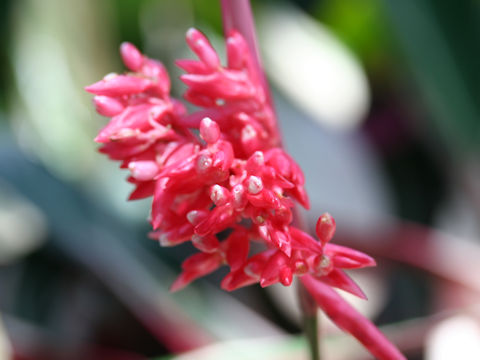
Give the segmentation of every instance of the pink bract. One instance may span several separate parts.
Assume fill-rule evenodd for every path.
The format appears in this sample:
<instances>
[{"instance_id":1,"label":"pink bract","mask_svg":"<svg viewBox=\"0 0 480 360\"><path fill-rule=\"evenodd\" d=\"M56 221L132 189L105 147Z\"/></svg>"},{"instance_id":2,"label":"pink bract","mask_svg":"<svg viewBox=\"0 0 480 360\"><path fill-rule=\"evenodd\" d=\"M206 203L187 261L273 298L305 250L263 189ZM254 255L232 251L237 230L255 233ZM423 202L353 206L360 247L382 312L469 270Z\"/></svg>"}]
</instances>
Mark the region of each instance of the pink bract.
<instances>
[{"instance_id":1,"label":"pink bract","mask_svg":"<svg viewBox=\"0 0 480 360\"><path fill-rule=\"evenodd\" d=\"M228 292L257 282L263 287L278 283L289 286L295 276L299 276L318 303L342 328L360 339L376 355L384 359L401 359L400 355L393 357L383 357L394 352L377 351L377 345L364 340L357 328L363 328L371 334L372 325L348 313L336 313L332 301L342 301L330 287L335 287L366 299L364 294L343 270L374 266L374 260L361 252L329 243L335 231L335 220L327 213L318 219L316 230L319 241L292 225L292 210L297 202L308 209L309 203L304 187L304 176L299 166L280 146L280 138L274 113L270 105L246 43L238 32L232 31L226 39L227 65L222 67L218 56L205 36L197 30L191 28L187 33L186 41L199 60L178 60L177 65L187 72L180 79L189 87L183 97L198 107L198 111L189 114L180 101L170 97L170 79L162 64L143 55L129 42L121 45L122 59L130 72L122 75L110 74L100 81L87 87L87 91L94 94L94 103L99 114L112 118L109 124L101 130L95 140L102 144L99 151L121 162L121 167L130 170L128 181L136 186L129 199L138 199L152 196L151 223L154 230L150 235L164 246L172 246L189 241L200 251L183 262L182 272L171 287L172 291L180 290L191 282L225 265L229 266L230 271L220 286ZM264 250L251 254L251 241L264 243ZM370 335L384 345L384 336Z\"/></svg>"}]
</instances>

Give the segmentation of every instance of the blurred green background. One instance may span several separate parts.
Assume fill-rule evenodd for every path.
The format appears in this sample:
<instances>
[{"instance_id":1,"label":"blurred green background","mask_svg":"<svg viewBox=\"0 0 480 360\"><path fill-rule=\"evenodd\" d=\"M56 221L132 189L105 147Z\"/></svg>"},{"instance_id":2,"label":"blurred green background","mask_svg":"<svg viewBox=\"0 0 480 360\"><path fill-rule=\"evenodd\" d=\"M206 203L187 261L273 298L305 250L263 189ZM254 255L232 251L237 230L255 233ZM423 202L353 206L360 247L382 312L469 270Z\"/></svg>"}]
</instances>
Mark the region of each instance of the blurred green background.
<instances>
[{"instance_id":1,"label":"blurred green background","mask_svg":"<svg viewBox=\"0 0 480 360\"><path fill-rule=\"evenodd\" d=\"M255 359L306 358L294 290L275 287L266 292L255 286L229 294L219 291L218 283L225 271L205 278L178 294L168 294L168 286L178 273L180 261L195 250L188 245L165 249L147 238L149 201L125 202L130 188L118 166L97 153L93 138L107 120L96 115L84 87L112 71L123 72L117 46L123 41L134 42L147 56L161 60L171 73L174 96L180 97L184 89L177 78L181 72L172 65L176 58L191 57L183 39L188 27L195 26L205 33L223 55L222 30L219 2L211 0L4 0L0 2L0 280L0 359L162 359L212 343L228 344L244 339L233 347L186 355L184 359L250 358ZM479 1L393 0L253 0L253 7L265 69L271 82L286 146L304 170L313 208L306 216L310 224L325 210L336 216L340 241L368 250L378 257L380 269L358 275L371 301L357 305L381 325L396 323L384 328L413 359L437 359L438 343L430 339L432 315L475 304L480 287L467 275L455 273L462 265L446 267L430 249L446 252L444 241L431 241L433 228L451 237L447 245L468 244L472 256L477 254L480 235L480 9ZM327 324L326 359L368 359L351 339L345 339ZM463 258L460 245L452 249L451 259ZM405 336L412 323L420 332L414 338ZM453 288L439 282L442 277L464 288ZM405 252L391 252L396 243ZM445 295L454 291L455 299Z\"/></svg>"}]
</instances>

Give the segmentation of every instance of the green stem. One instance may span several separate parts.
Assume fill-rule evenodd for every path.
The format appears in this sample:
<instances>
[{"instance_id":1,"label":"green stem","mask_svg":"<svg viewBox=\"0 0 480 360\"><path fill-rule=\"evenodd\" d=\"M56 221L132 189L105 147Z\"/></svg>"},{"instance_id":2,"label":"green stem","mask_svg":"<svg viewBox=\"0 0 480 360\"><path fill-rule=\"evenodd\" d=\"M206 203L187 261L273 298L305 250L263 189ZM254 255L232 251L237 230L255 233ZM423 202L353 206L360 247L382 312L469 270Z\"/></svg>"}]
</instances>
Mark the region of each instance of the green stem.
<instances>
[{"instance_id":1,"label":"green stem","mask_svg":"<svg viewBox=\"0 0 480 360\"><path fill-rule=\"evenodd\" d=\"M315 301L310 294L305 288L301 282L298 282L298 294L300 302L300 306L302 311L304 332L308 342L310 353L310 360L321 360L318 325L318 316L317 305Z\"/></svg>"}]
</instances>

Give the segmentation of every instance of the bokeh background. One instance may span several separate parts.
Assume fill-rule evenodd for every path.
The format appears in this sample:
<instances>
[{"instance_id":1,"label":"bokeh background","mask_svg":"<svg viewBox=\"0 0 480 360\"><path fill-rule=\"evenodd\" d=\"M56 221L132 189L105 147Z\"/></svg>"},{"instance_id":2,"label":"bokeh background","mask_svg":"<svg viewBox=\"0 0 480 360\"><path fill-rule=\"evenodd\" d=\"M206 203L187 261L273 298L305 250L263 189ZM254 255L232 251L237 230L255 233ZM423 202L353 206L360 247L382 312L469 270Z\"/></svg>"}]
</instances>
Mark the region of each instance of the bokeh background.
<instances>
[{"instance_id":1,"label":"bokeh background","mask_svg":"<svg viewBox=\"0 0 480 360\"><path fill-rule=\"evenodd\" d=\"M147 238L149 201L125 202L131 187L124 180L128 174L97 153L93 138L107 120L96 115L84 87L112 71L123 72L117 48L122 41L131 41L150 57L160 59L171 72L174 96L181 97L183 89L172 61L191 56L184 42L185 31L193 25L208 35L215 47L223 54L220 8L217 0L1 0L0 9L0 359L307 359L306 344L302 338L295 289L250 287L226 294L218 288L222 270L174 295L167 288L180 269L179 262L194 250L188 245L165 249ZM252 0L265 69L273 89L279 119L287 148L304 169L313 208L305 216L310 227L321 212L329 211L337 220L337 240L375 255L379 268L353 274L371 299L367 302L355 301L355 306L378 323L411 359L480 359L479 293L480 287L480 1L394 0ZM369 359L357 343L321 319L324 359Z\"/></svg>"}]
</instances>

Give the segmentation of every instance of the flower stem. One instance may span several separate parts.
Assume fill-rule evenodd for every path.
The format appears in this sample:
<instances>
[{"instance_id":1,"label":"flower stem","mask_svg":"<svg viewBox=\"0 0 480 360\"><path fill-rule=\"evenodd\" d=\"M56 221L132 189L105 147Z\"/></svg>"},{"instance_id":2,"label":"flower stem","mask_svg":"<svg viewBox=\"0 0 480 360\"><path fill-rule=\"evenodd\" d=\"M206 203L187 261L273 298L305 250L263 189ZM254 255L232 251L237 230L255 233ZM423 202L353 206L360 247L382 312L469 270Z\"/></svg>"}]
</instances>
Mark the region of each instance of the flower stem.
<instances>
[{"instance_id":1,"label":"flower stem","mask_svg":"<svg viewBox=\"0 0 480 360\"><path fill-rule=\"evenodd\" d=\"M227 37L232 30L236 30L243 36L247 43L253 58L257 74L260 78L267 101L270 106L272 111L274 111L272 98L264 70L263 69L258 45L250 2L250 0L221 0L221 5L224 35ZM313 360L320 360L318 332L317 305L315 301L299 281L299 297L303 314L304 322L304 330L309 343L311 358ZM299 228L303 228L303 220L298 211L294 211L294 215L295 221Z\"/></svg>"},{"instance_id":2,"label":"flower stem","mask_svg":"<svg viewBox=\"0 0 480 360\"><path fill-rule=\"evenodd\" d=\"M300 306L302 311L304 332L308 342L310 353L310 360L321 360L318 326L317 305L315 301L310 294L306 289L301 282L298 282L298 294L300 302Z\"/></svg>"}]
</instances>

